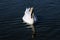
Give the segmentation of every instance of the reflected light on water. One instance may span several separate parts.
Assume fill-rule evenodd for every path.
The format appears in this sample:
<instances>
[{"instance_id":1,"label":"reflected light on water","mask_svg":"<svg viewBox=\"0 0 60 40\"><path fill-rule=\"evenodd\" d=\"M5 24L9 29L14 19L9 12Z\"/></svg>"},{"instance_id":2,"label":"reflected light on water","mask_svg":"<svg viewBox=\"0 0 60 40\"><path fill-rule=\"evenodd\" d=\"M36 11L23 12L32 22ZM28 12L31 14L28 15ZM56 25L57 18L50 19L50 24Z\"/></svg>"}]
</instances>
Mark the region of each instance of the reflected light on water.
<instances>
[{"instance_id":1,"label":"reflected light on water","mask_svg":"<svg viewBox=\"0 0 60 40\"><path fill-rule=\"evenodd\" d=\"M35 40L35 35L36 37L35 33L36 34L35 30L36 32L35 27L34 25L29 25L31 26L27 26L27 28L31 28L32 32L32 39Z\"/></svg>"}]
</instances>

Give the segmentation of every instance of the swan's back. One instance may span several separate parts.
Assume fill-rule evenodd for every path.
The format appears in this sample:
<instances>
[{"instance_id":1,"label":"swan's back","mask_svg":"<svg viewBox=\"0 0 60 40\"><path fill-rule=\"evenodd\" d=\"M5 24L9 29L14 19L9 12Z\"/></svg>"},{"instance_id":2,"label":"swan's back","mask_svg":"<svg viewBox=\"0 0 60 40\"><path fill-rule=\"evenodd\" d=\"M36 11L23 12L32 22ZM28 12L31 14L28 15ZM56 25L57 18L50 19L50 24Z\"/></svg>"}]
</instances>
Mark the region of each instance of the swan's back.
<instances>
[{"instance_id":1,"label":"swan's back","mask_svg":"<svg viewBox=\"0 0 60 40\"><path fill-rule=\"evenodd\" d=\"M33 17L32 19L27 15L28 16L24 15L23 17L23 21L28 24L33 24L34 22Z\"/></svg>"}]
</instances>

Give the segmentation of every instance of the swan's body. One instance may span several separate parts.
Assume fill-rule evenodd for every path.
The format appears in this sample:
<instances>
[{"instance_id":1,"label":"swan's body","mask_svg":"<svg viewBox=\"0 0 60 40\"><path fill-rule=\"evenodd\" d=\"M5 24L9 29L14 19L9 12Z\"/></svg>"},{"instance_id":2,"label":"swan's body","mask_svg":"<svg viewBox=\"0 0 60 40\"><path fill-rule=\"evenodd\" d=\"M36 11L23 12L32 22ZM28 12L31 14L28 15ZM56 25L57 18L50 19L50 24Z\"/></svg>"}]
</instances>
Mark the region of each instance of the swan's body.
<instances>
[{"instance_id":1,"label":"swan's body","mask_svg":"<svg viewBox=\"0 0 60 40\"><path fill-rule=\"evenodd\" d=\"M23 18L22 18L24 22L28 24L34 24L34 22L36 21L36 17L34 16L34 13L32 14L32 10L33 10L33 8L26 8L26 10L24 15ZM32 14L32 15L31 14Z\"/></svg>"}]
</instances>

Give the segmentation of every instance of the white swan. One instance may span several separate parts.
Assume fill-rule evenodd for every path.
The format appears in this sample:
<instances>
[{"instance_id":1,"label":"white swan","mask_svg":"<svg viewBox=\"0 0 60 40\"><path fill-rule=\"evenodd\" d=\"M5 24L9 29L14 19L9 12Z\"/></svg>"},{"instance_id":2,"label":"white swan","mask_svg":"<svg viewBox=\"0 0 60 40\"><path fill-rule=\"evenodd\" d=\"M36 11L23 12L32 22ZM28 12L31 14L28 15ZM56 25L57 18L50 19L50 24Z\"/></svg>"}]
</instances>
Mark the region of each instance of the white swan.
<instances>
[{"instance_id":1,"label":"white swan","mask_svg":"<svg viewBox=\"0 0 60 40\"><path fill-rule=\"evenodd\" d=\"M25 13L22 19L24 22L31 25L35 23L33 22L36 22L36 17L35 17L33 12L32 14L33 8L33 7L29 8L26 8Z\"/></svg>"}]
</instances>

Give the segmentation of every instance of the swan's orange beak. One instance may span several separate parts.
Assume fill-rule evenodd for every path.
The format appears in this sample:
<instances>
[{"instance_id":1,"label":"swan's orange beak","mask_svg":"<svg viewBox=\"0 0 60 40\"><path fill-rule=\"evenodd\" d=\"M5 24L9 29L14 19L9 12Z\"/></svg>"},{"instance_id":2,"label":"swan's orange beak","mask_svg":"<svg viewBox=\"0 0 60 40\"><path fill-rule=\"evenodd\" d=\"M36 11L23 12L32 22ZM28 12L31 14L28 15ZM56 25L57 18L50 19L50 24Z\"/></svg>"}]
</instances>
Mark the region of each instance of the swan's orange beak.
<instances>
[{"instance_id":1,"label":"swan's orange beak","mask_svg":"<svg viewBox=\"0 0 60 40\"><path fill-rule=\"evenodd\" d=\"M30 9L31 14L32 14L33 8L32 6Z\"/></svg>"}]
</instances>

